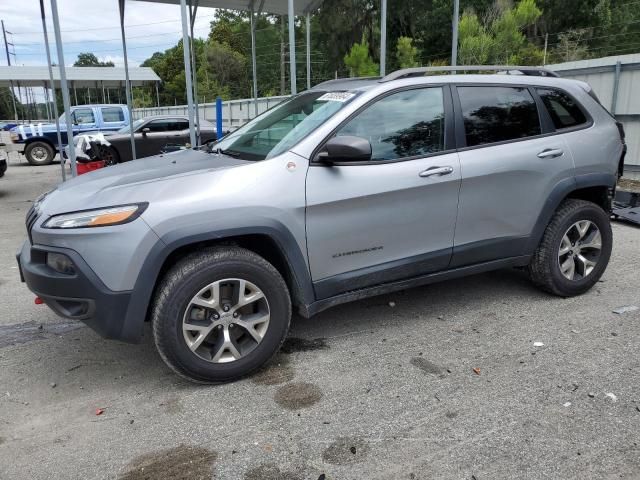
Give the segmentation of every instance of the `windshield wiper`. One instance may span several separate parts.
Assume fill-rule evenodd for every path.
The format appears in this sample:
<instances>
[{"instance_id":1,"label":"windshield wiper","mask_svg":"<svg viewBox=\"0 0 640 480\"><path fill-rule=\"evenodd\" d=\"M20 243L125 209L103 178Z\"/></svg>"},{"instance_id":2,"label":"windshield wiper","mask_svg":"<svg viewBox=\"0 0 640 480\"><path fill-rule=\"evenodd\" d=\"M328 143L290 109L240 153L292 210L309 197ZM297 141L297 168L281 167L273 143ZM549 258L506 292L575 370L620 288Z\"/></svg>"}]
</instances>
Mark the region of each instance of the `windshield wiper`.
<instances>
[{"instance_id":1,"label":"windshield wiper","mask_svg":"<svg viewBox=\"0 0 640 480\"><path fill-rule=\"evenodd\" d=\"M225 150L218 148L213 151L217 154L221 154L229 156L236 158L240 156L242 154L239 152L229 150Z\"/></svg>"}]
</instances>

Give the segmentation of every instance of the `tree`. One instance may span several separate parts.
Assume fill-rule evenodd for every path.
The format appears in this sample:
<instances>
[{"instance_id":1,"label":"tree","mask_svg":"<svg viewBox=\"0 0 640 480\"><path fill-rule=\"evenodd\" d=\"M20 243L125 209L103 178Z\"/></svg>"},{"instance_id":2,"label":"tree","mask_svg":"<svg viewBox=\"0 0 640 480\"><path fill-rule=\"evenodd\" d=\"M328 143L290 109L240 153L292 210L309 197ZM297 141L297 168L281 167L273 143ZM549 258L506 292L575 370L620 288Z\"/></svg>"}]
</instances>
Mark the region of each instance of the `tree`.
<instances>
[{"instance_id":1,"label":"tree","mask_svg":"<svg viewBox=\"0 0 640 480\"><path fill-rule=\"evenodd\" d=\"M373 76L378 74L379 69L378 65L374 63L369 54L369 44L364 40L362 43L354 43L349 52L344 58L344 62L349 71L351 77Z\"/></svg>"},{"instance_id":2,"label":"tree","mask_svg":"<svg viewBox=\"0 0 640 480\"><path fill-rule=\"evenodd\" d=\"M418 67L420 64L417 59L419 55L418 49L413 44L413 39L409 37L400 36L397 42L396 56L399 68L405 68Z\"/></svg>"},{"instance_id":3,"label":"tree","mask_svg":"<svg viewBox=\"0 0 640 480\"><path fill-rule=\"evenodd\" d=\"M459 42L458 59L460 64L529 64L537 65L542 63L543 52L525 36L525 30L535 24L542 13L533 0L521 0L515 7L505 7L503 3L496 3L493 9L486 12L485 18L481 21L476 13L467 9L463 14L459 24Z\"/></svg>"},{"instance_id":4,"label":"tree","mask_svg":"<svg viewBox=\"0 0 640 480\"><path fill-rule=\"evenodd\" d=\"M115 67L114 63L111 61L103 62L99 61L97 57L92 53L86 53L79 53L76 61L73 66L76 67Z\"/></svg>"}]
</instances>

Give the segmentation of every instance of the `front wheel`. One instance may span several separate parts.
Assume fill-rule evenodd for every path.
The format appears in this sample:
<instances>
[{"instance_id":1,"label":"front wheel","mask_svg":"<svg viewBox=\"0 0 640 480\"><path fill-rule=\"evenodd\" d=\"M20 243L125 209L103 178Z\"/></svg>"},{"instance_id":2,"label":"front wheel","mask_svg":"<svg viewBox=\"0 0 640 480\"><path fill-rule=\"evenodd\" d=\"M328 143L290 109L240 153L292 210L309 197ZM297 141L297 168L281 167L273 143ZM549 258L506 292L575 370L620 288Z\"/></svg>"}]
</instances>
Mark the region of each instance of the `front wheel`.
<instances>
[{"instance_id":1,"label":"front wheel","mask_svg":"<svg viewBox=\"0 0 640 480\"><path fill-rule=\"evenodd\" d=\"M287 334L291 316L291 305L288 288L278 271L268 262L253 252L237 247L218 247L194 253L175 264L165 275L157 291L152 312L153 335L160 356L178 375L199 383L220 383L234 380L250 373L266 363L279 349Z\"/></svg>"},{"instance_id":2,"label":"front wheel","mask_svg":"<svg viewBox=\"0 0 640 480\"><path fill-rule=\"evenodd\" d=\"M586 292L600 279L608 264L612 248L612 232L609 218L602 208L591 202L575 199L567 199L558 209L546 229L540 244L535 252L528 269L530 277L537 286L550 293L566 297L578 295Z\"/></svg>"}]
</instances>

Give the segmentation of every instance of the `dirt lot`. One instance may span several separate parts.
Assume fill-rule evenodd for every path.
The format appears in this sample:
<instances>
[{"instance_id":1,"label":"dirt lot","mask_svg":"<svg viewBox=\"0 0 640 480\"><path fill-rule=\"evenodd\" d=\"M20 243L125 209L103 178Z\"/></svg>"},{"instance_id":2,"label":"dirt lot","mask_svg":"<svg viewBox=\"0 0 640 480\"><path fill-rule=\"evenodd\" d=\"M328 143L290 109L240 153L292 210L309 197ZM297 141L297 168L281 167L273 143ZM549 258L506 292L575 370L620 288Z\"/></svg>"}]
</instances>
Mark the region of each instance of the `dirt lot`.
<instances>
[{"instance_id":1,"label":"dirt lot","mask_svg":"<svg viewBox=\"0 0 640 480\"><path fill-rule=\"evenodd\" d=\"M12 164L0 187L0 479L174 478L269 479L531 479L640 478L640 311L613 314L614 307L640 304L640 229L615 223L613 259L602 281L589 294L573 299L553 298L534 289L520 271L502 271L434 285L337 307L310 320L295 319L291 336L277 360L256 376L228 385L209 387L191 385L173 375L156 354L149 334L140 346L104 341L86 327L60 319L45 307L34 305L33 297L19 281L14 254L24 237L24 216L33 198L59 181L60 165L36 168Z\"/></svg>"}]
</instances>

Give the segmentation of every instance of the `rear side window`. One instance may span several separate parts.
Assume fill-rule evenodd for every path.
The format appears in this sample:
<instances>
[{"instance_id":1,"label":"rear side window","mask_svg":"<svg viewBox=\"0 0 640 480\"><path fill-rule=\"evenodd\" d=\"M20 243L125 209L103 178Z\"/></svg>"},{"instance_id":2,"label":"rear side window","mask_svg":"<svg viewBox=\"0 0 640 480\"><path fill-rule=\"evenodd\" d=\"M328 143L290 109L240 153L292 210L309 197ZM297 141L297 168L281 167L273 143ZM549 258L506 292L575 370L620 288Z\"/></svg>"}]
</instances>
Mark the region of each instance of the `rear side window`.
<instances>
[{"instance_id":1,"label":"rear side window","mask_svg":"<svg viewBox=\"0 0 640 480\"><path fill-rule=\"evenodd\" d=\"M536 89L549 113L556 129L568 128L581 125L587 122L587 118L573 99L568 95L561 91L553 89Z\"/></svg>"},{"instance_id":2,"label":"rear side window","mask_svg":"<svg viewBox=\"0 0 640 480\"><path fill-rule=\"evenodd\" d=\"M346 135L362 137L370 141L372 148L372 160L384 161L432 154L444 150L444 103L442 87L430 87L403 91L391 94L377 101L351 120L337 132L338 136Z\"/></svg>"},{"instance_id":3,"label":"rear side window","mask_svg":"<svg viewBox=\"0 0 640 480\"><path fill-rule=\"evenodd\" d=\"M541 128L536 104L528 89L521 87L470 86L457 88L458 93L461 103L467 146L474 146L523 138L540 134Z\"/></svg>"},{"instance_id":4,"label":"rear side window","mask_svg":"<svg viewBox=\"0 0 640 480\"><path fill-rule=\"evenodd\" d=\"M121 108L113 107L106 107L101 109L102 116L104 122L120 122L124 121L124 114Z\"/></svg>"}]
</instances>

